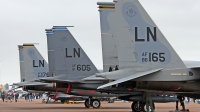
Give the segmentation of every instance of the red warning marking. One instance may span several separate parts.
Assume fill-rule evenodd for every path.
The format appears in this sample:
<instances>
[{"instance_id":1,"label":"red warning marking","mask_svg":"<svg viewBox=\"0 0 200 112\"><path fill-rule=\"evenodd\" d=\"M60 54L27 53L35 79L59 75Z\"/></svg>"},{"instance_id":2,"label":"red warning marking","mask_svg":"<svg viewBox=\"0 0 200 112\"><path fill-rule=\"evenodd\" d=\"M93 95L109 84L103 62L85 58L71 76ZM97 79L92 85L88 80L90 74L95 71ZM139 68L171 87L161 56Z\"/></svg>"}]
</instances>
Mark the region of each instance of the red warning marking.
<instances>
[{"instance_id":1,"label":"red warning marking","mask_svg":"<svg viewBox=\"0 0 200 112\"><path fill-rule=\"evenodd\" d=\"M57 100L58 99L57 94L57 93L60 89L61 88L56 88L56 91L54 96L54 100Z\"/></svg>"},{"instance_id":2,"label":"red warning marking","mask_svg":"<svg viewBox=\"0 0 200 112\"><path fill-rule=\"evenodd\" d=\"M132 89L130 88L126 88L129 90L127 91L132 91Z\"/></svg>"},{"instance_id":3,"label":"red warning marking","mask_svg":"<svg viewBox=\"0 0 200 112\"><path fill-rule=\"evenodd\" d=\"M172 88L171 91L177 91L182 88L182 86L177 88Z\"/></svg>"},{"instance_id":4,"label":"red warning marking","mask_svg":"<svg viewBox=\"0 0 200 112\"><path fill-rule=\"evenodd\" d=\"M66 93L67 95L70 91L71 86L69 82L68 84L68 88L66 89Z\"/></svg>"},{"instance_id":5,"label":"red warning marking","mask_svg":"<svg viewBox=\"0 0 200 112\"><path fill-rule=\"evenodd\" d=\"M96 92L92 90L89 90L90 95L91 94L94 94Z\"/></svg>"},{"instance_id":6,"label":"red warning marking","mask_svg":"<svg viewBox=\"0 0 200 112\"><path fill-rule=\"evenodd\" d=\"M91 90L85 90L78 93L81 95L88 93L91 94L95 94L95 91Z\"/></svg>"}]
</instances>

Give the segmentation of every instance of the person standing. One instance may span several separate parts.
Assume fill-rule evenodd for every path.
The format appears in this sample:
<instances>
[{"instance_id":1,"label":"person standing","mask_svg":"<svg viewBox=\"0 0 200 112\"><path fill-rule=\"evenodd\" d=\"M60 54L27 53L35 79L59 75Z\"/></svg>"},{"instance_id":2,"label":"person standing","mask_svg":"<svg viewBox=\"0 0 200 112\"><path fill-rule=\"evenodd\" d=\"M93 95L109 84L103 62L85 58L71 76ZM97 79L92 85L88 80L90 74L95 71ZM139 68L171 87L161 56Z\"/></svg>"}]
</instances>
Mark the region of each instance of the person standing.
<instances>
[{"instance_id":1,"label":"person standing","mask_svg":"<svg viewBox=\"0 0 200 112\"><path fill-rule=\"evenodd\" d=\"M2 98L3 103L4 102L5 96L5 92L3 91L1 96Z\"/></svg>"},{"instance_id":2,"label":"person standing","mask_svg":"<svg viewBox=\"0 0 200 112\"><path fill-rule=\"evenodd\" d=\"M194 104L196 99L194 98L193 98L193 99Z\"/></svg>"},{"instance_id":3,"label":"person standing","mask_svg":"<svg viewBox=\"0 0 200 112\"><path fill-rule=\"evenodd\" d=\"M11 98L13 101L14 99L14 92L12 91L10 92Z\"/></svg>"},{"instance_id":4,"label":"person standing","mask_svg":"<svg viewBox=\"0 0 200 112\"><path fill-rule=\"evenodd\" d=\"M185 111L185 107L184 102L185 98L182 96L177 96L177 99L179 99L179 101L176 101L176 110L178 110L178 102L180 101L182 108L183 111Z\"/></svg>"},{"instance_id":5,"label":"person standing","mask_svg":"<svg viewBox=\"0 0 200 112\"><path fill-rule=\"evenodd\" d=\"M109 72L112 72L112 67L109 67Z\"/></svg>"},{"instance_id":6,"label":"person standing","mask_svg":"<svg viewBox=\"0 0 200 112\"><path fill-rule=\"evenodd\" d=\"M11 92L8 92L7 97L7 98L10 102L11 104L12 101L11 96L12 98ZM7 102L7 101L6 100L6 102Z\"/></svg>"},{"instance_id":7,"label":"person standing","mask_svg":"<svg viewBox=\"0 0 200 112\"><path fill-rule=\"evenodd\" d=\"M27 97L29 97L29 93L27 93L26 92L25 97L26 102L29 98Z\"/></svg>"},{"instance_id":8,"label":"person standing","mask_svg":"<svg viewBox=\"0 0 200 112\"><path fill-rule=\"evenodd\" d=\"M150 92L144 92L143 95L143 101L147 102L146 103L146 108L147 112L149 112L149 105L151 109L151 112L154 112L154 110L152 102L152 93Z\"/></svg>"},{"instance_id":9,"label":"person standing","mask_svg":"<svg viewBox=\"0 0 200 112\"><path fill-rule=\"evenodd\" d=\"M29 99L29 93L26 93L25 96L26 97L25 100L28 101Z\"/></svg>"},{"instance_id":10,"label":"person standing","mask_svg":"<svg viewBox=\"0 0 200 112\"><path fill-rule=\"evenodd\" d=\"M119 70L118 66L116 64L115 71Z\"/></svg>"},{"instance_id":11,"label":"person standing","mask_svg":"<svg viewBox=\"0 0 200 112\"><path fill-rule=\"evenodd\" d=\"M2 92L0 90L0 98L2 96Z\"/></svg>"},{"instance_id":12,"label":"person standing","mask_svg":"<svg viewBox=\"0 0 200 112\"><path fill-rule=\"evenodd\" d=\"M19 101L18 100L19 94L18 92L16 93L15 94L15 102Z\"/></svg>"},{"instance_id":13,"label":"person standing","mask_svg":"<svg viewBox=\"0 0 200 112\"><path fill-rule=\"evenodd\" d=\"M187 97L188 103L190 102L190 97Z\"/></svg>"},{"instance_id":14,"label":"person standing","mask_svg":"<svg viewBox=\"0 0 200 112\"><path fill-rule=\"evenodd\" d=\"M29 102L32 101L32 93L30 91L29 96Z\"/></svg>"},{"instance_id":15,"label":"person standing","mask_svg":"<svg viewBox=\"0 0 200 112\"><path fill-rule=\"evenodd\" d=\"M47 93L47 99L46 104L49 102L50 98L50 93Z\"/></svg>"}]
</instances>

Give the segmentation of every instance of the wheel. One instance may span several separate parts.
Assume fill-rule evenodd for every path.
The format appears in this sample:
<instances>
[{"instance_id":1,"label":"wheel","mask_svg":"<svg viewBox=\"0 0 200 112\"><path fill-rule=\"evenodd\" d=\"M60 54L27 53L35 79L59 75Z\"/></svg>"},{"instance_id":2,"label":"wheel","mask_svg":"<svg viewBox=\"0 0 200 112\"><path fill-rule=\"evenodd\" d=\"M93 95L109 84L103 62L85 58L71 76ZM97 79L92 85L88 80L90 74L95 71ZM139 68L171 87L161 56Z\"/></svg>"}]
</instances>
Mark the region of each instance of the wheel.
<instances>
[{"instance_id":1,"label":"wheel","mask_svg":"<svg viewBox=\"0 0 200 112\"><path fill-rule=\"evenodd\" d=\"M86 99L84 105L85 103L85 107L88 108L90 107L89 100L90 99Z\"/></svg>"},{"instance_id":2,"label":"wheel","mask_svg":"<svg viewBox=\"0 0 200 112\"><path fill-rule=\"evenodd\" d=\"M101 104L101 103L98 99L94 99L93 98L92 103L93 108L99 108Z\"/></svg>"},{"instance_id":3,"label":"wheel","mask_svg":"<svg viewBox=\"0 0 200 112\"><path fill-rule=\"evenodd\" d=\"M141 110L145 112L147 111L146 107L146 103L142 103L141 106ZM155 110L155 107L154 102L152 105L154 110ZM149 111L152 112L151 108L150 107L149 105Z\"/></svg>"},{"instance_id":4,"label":"wheel","mask_svg":"<svg viewBox=\"0 0 200 112\"><path fill-rule=\"evenodd\" d=\"M133 112L138 112L142 111L141 103L135 102L133 102L131 106Z\"/></svg>"}]
</instances>

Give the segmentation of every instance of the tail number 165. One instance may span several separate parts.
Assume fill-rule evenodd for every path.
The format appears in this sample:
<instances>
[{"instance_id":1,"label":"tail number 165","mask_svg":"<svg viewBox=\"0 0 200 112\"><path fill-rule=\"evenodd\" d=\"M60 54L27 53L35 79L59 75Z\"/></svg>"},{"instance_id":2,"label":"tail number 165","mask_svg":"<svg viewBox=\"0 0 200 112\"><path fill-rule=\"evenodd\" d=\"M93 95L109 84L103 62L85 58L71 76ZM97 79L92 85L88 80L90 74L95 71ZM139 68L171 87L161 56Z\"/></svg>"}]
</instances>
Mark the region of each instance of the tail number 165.
<instances>
[{"instance_id":1,"label":"tail number 165","mask_svg":"<svg viewBox=\"0 0 200 112\"><path fill-rule=\"evenodd\" d=\"M149 56L141 59L143 60L141 61L146 62L159 62L157 61L161 62L165 62L165 53L154 53L148 52L150 53L145 52L144 54L143 52L143 56Z\"/></svg>"}]
</instances>

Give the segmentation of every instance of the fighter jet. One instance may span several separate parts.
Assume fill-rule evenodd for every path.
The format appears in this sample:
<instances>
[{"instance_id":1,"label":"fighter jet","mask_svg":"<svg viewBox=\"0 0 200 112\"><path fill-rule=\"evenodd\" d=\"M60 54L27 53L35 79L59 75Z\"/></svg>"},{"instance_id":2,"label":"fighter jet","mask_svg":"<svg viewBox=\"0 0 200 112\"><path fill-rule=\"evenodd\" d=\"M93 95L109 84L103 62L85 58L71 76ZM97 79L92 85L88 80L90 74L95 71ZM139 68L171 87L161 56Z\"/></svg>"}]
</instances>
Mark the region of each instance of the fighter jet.
<instances>
[{"instance_id":1,"label":"fighter jet","mask_svg":"<svg viewBox=\"0 0 200 112\"><path fill-rule=\"evenodd\" d=\"M73 93L80 93L75 90L76 91L71 90L72 89L83 89L87 91L90 90L94 91L94 94L98 92L96 88L102 84L104 84L110 81L110 80L103 78L99 77L95 77L94 73L98 71L97 70L92 68L93 64L91 63L89 59L75 40L73 36L71 34L68 29L68 27L62 26L55 26L51 29L46 29L47 37L48 44L49 68L52 68L49 73L50 74L55 75L54 77L44 78L41 79L41 80L50 82L54 82L57 88L61 88L59 87L66 88L70 88L70 94ZM120 96L122 100L123 99L127 99L127 96L131 101L136 100L134 101L142 100L141 97L143 93L144 92L136 91L132 90L134 89L124 88L111 88L109 87L105 89L107 90L98 90L103 93L105 93L101 96L106 95ZM178 100L176 98L164 97L155 96L153 99L154 102L170 102ZM92 105L94 100L96 105L100 105L100 101L97 100L99 99L94 99L91 97L88 99L92 102L91 106ZM116 62L111 64L116 65ZM116 58L113 62L119 57L114 57ZM111 62L104 62L108 64ZM109 56L103 58L109 58ZM86 69L88 65L89 69ZM94 96L94 95L95 94L91 95L89 96ZM80 92L82 93L86 93L84 92ZM93 105L96 107L99 107L97 106ZM158 90L157 93L159 93ZM114 94L109 94L112 93ZM131 98L130 96L131 93Z\"/></svg>"},{"instance_id":2,"label":"fighter jet","mask_svg":"<svg viewBox=\"0 0 200 112\"><path fill-rule=\"evenodd\" d=\"M101 107L100 106L100 100L98 99L94 99L94 95L95 96L101 97L99 96L108 97L119 96L119 94L115 95L108 93L102 93L97 91L93 91L99 86L109 81L103 78L99 78L94 76L95 73L99 73L99 72L92 62L78 43L72 35L66 26L53 26L53 28L51 29L46 29L48 50L49 68L49 74L53 75L55 77L43 78L39 80L50 82L53 82L57 89L58 88L67 88L69 94L82 95L86 95L90 96L89 100L85 100L85 104L90 104L95 108ZM85 81L81 80L81 79L92 76L93 74L93 78L89 78L89 81ZM88 108L90 106L84 105Z\"/></svg>"},{"instance_id":3,"label":"fighter jet","mask_svg":"<svg viewBox=\"0 0 200 112\"><path fill-rule=\"evenodd\" d=\"M149 91L154 92L159 91L170 92L174 92L174 93L192 97L197 98L200 90L199 81L200 77L198 76L200 64L200 62L192 61L182 61L175 51L158 28L149 16L141 5L138 0L116 0L115 4L111 3L98 3L99 7L100 17L101 22L102 40L102 49L108 52L102 56L108 57L112 62L108 63L105 65L107 72L101 73L97 73L95 76L105 78L113 81L98 87L98 89L105 89L109 87L114 88L118 88L122 87L127 88L129 85L129 89L139 91ZM120 69L116 71L108 72L109 66L110 67L114 67L117 65ZM130 95L127 99L132 99ZM137 104L131 106L134 111L133 107ZM105 41L110 39L110 42Z\"/></svg>"},{"instance_id":4,"label":"fighter jet","mask_svg":"<svg viewBox=\"0 0 200 112\"><path fill-rule=\"evenodd\" d=\"M48 65L42 56L36 48L34 44L24 44L18 46L19 50L20 65L21 75L21 80L25 82L15 83L13 84L19 86L23 87L23 89L28 91L30 92L37 91L41 91L46 92L46 91L50 92L54 92L56 97L55 99L57 100L61 100L61 102L64 102L66 100L85 100L85 106L89 108L91 106L89 105L88 104L88 97L97 97L95 98L102 97L108 97L121 96L123 95L118 95L98 92L91 89L87 90L87 89L82 90L80 89L71 89L71 87L69 86L64 86L56 85L56 83L52 83L40 82L40 79L45 77L49 77L52 75L49 75L48 71ZM90 101L93 102L94 108L96 108L100 107L100 100L98 99L94 99L94 98ZM99 85L103 84L102 83L96 86L95 85L95 90ZM98 102L99 103L98 105L94 102ZM67 93L71 95L66 95ZM74 95L78 95L79 96L74 96Z\"/></svg>"},{"instance_id":5,"label":"fighter jet","mask_svg":"<svg viewBox=\"0 0 200 112\"><path fill-rule=\"evenodd\" d=\"M83 100L88 99L88 97L84 97L71 95L63 94L65 90L66 89L54 88L52 87L52 83L50 83L40 82L39 79L43 77L50 77L48 73L49 71L47 62L45 60L36 48L34 44L24 44L22 45L18 45L19 51L20 67L21 77L21 81L23 82L15 83L13 84L16 85L20 87L23 87L23 90L27 90L29 92L38 92L43 93L47 91L56 93L55 94L55 100L61 100L61 102L64 102L66 100Z\"/></svg>"},{"instance_id":6,"label":"fighter jet","mask_svg":"<svg viewBox=\"0 0 200 112\"><path fill-rule=\"evenodd\" d=\"M44 58L42 56L38 51L34 45L35 44L25 44L21 45L18 45L19 53L20 68L20 72L21 82L17 83L14 83L14 85L20 86L29 85L29 86L33 85L44 86L48 84L49 83L43 83L39 82L39 79L42 77L49 77L48 72L48 65Z\"/></svg>"},{"instance_id":7,"label":"fighter jet","mask_svg":"<svg viewBox=\"0 0 200 112\"><path fill-rule=\"evenodd\" d=\"M137 0L126 0L122 1L118 0L115 5L115 12L117 20L115 21L119 23L114 26L112 38L116 46L119 65L120 70L112 72L101 73L97 73L96 76L105 78L111 80L117 80L112 82L105 85L99 87L99 89L103 88L131 80L136 81L149 81L148 87L147 89L159 90L158 87L163 85L159 85L155 88L153 82L168 83L169 81L173 82L172 85L177 85L177 89L180 85L199 84L197 81L194 82L182 83L183 81L187 81L199 80L200 78L197 74L200 66L200 62L196 62L182 61L174 50L164 36L153 22L140 4ZM177 91L183 91L194 92L200 89L199 87L189 88L183 86ZM170 90L173 88L167 88L172 86L168 84L168 86L166 84L165 88L160 88L160 90ZM108 22L113 21L112 14L107 14L107 20L112 19ZM134 13L130 18L129 7ZM141 85L139 89L144 89ZM107 27L112 28L112 25ZM127 6L128 8L123 8ZM138 84L135 85L138 86Z\"/></svg>"}]
</instances>

